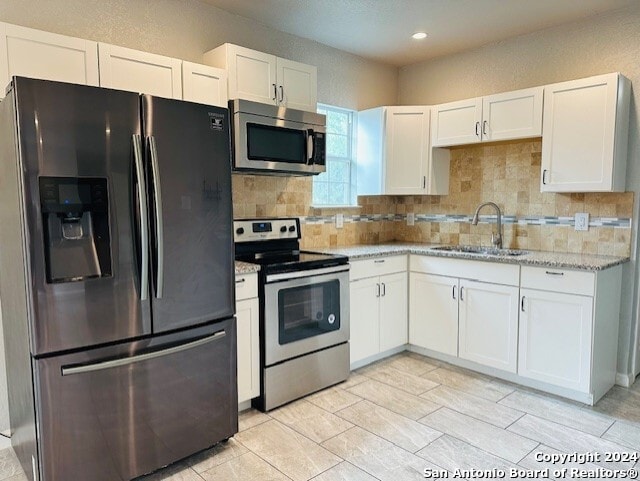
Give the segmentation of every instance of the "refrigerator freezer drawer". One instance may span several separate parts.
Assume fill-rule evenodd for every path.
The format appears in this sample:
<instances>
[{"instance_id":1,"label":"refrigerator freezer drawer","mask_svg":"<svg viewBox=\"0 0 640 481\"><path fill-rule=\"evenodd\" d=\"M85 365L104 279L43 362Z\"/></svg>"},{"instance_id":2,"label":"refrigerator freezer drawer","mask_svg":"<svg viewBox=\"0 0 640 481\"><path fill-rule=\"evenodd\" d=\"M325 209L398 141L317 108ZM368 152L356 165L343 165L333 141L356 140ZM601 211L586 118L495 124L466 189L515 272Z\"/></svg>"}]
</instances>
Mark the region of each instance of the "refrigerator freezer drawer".
<instances>
[{"instance_id":1,"label":"refrigerator freezer drawer","mask_svg":"<svg viewBox=\"0 0 640 481\"><path fill-rule=\"evenodd\" d=\"M197 452L237 433L236 330L235 319L231 318L205 327L131 343L34 361L39 407L37 414L40 433L41 481L88 479L95 481L129 480Z\"/></svg>"}]
</instances>

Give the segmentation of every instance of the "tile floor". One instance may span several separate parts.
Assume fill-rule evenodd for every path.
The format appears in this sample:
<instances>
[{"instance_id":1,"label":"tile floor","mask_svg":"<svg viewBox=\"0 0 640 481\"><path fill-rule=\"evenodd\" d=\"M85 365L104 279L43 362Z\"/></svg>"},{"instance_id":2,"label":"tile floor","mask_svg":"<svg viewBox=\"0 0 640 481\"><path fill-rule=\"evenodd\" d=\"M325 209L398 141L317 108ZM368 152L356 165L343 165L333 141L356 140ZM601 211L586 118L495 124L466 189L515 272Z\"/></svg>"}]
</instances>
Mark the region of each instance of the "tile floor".
<instances>
[{"instance_id":1,"label":"tile floor","mask_svg":"<svg viewBox=\"0 0 640 481\"><path fill-rule=\"evenodd\" d=\"M536 453L607 452L640 452L640 382L628 389L616 386L593 408L523 388L492 378L448 365L412 353L402 353L356 371L343 383L266 414L251 410L240 414L240 432L228 442L140 480L151 481L313 480L318 481L404 481L424 479L424 468L448 471L450 479L456 469L536 469L562 467L594 470L599 467L627 469L637 464L632 462L554 465L535 460ZM0 451L0 481L22 481L26 480L11 450Z\"/></svg>"}]
</instances>

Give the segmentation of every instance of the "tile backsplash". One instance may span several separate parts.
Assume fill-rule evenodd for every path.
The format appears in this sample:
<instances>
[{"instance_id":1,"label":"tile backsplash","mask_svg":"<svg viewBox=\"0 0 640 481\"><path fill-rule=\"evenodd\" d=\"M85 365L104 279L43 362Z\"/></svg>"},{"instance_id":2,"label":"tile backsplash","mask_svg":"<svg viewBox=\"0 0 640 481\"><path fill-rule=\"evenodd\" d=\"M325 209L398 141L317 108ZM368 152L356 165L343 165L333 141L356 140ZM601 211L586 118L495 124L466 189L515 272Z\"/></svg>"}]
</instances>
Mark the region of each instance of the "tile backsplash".
<instances>
[{"instance_id":1,"label":"tile backsplash","mask_svg":"<svg viewBox=\"0 0 640 481\"><path fill-rule=\"evenodd\" d=\"M236 218L283 216L301 217L303 247L307 248L397 241L453 244L490 245L496 212L487 207L481 212L481 222L475 227L469 222L478 204L488 201L498 203L505 217L504 247L551 251L630 256L633 193L603 193L557 194L540 192L541 141L537 139L497 144L451 148L450 186L449 195L440 196L358 196L358 208L315 208L311 206L312 179L307 177L285 177L233 175L234 214ZM574 231L573 216L578 212L590 213L590 227L588 231ZM344 228L335 229L335 213L342 213L345 219ZM415 226L407 226L406 217L407 213L415 213Z\"/></svg>"}]
</instances>

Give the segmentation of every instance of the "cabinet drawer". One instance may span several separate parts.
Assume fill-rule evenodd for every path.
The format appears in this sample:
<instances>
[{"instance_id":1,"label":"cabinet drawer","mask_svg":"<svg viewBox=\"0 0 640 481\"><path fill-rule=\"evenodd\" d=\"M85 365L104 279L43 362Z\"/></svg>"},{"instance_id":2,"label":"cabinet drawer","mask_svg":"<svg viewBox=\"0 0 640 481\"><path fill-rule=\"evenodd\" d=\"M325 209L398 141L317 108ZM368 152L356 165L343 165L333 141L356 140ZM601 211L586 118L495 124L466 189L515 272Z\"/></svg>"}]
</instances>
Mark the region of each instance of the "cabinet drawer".
<instances>
[{"instance_id":1,"label":"cabinet drawer","mask_svg":"<svg viewBox=\"0 0 640 481\"><path fill-rule=\"evenodd\" d=\"M593 296L595 287L595 273L591 272L575 271L560 269L523 266L522 268L521 287L556 292L570 293L589 296Z\"/></svg>"},{"instance_id":2,"label":"cabinet drawer","mask_svg":"<svg viewBox=\"0 0 640 481\"><path fill-rule=\"evenodd\" d=\"M450 258L422 255L411 255L409 263L410 271L428 274L440 275L454 277L498 284L518 286L519 284L520 266L516 265L496 263L492 262Z\"/></svg>"},{"instance_id":3,"label":"cabinet drawer","mask_svg":"<svg viewBox=\"0 0 640 481\"><path fill-rule=\"evenodd\" d=\"M407 255L399 255L397 256L381 257L362 260L351 261L350 279L353 280L389 274L399 272L403 272L407 270Z\"/></svg>"},{"instance_id":4,"label":"cabinet drawer","mask_svg":"<svg viewBox=\"0 0 640 481\"><path fill-rule=\"evenodd\" d=\"M236 301L247 299L254 298L258 296L257 278L257 273L253 273L247 274L236 275L235 282Z\"/></svg>"}]
</instances>

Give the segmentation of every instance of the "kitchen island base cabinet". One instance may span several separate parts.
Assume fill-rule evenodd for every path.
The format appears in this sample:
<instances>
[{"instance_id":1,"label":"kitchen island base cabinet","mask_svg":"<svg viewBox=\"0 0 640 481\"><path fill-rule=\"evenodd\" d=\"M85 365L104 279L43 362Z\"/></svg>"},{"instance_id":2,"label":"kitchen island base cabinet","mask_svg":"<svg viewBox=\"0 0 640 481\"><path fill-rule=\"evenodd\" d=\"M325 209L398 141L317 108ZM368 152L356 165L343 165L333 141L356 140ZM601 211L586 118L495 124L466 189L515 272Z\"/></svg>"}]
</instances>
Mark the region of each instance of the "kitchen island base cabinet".
<instances>
[{"instance_id":1,"label":"kitchen island base cabinet","mask_svg":"<svg viewBox=\"0 0 640 481\"><path fill-rule=\"evenodd\" d=\"M405 255L386 258L357 261L351 262L350 303L350 363L352 369L405 349L408 340L407 313L407 259Z\"/></svg>"}]
</instances>

